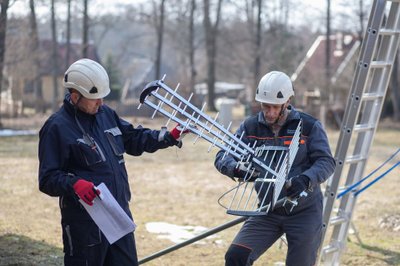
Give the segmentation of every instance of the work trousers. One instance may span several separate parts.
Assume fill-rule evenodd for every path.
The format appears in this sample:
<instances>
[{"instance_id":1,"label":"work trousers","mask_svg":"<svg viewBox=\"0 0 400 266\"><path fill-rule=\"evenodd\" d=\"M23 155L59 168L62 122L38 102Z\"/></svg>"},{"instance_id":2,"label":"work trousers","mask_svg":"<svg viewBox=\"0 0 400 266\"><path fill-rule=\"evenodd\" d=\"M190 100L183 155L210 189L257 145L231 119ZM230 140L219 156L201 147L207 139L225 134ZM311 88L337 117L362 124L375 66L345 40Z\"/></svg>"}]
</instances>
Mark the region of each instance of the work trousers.
<instances>
[{"instance_id":1,"label":"work trousers","mask_svg":"<svg viewBox=\"0 0 400 266\"><path fill-rule=\"evenodd\" d=\"M111 245L110 244L93 221L75 221L73 222L62 222L63 232L64 256L64 262L65 266L129 266L137 266L138 262L134 234L130 233L126 235Z\"/></svg>"},{"instance_id":2,"label":"work trousers","mask_svg":"<svg viewBox=\"0 0 400 266\"><path fill-rule=\"evenodd\" d=\"M273 213L263 216L250 217L244 224L233 241L225 256L227 266L244 266L251 265L285 233L288 244L288 251L286 261L286 266L311 266L315 264L318 249L321 241L322 219L322 201L320 206L312 206L296 214L287 216Z\"/></svg>"}]
</instances>

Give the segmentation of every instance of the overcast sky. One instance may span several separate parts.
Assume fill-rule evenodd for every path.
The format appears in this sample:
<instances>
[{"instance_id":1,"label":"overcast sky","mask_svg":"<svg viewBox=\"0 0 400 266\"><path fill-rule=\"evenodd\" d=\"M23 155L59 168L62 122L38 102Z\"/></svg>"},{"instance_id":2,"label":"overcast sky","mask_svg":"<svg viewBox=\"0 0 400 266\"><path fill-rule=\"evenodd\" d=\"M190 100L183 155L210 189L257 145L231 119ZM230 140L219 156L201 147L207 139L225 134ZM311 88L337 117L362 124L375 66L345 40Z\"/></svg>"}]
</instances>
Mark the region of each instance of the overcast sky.
<instances>
[{"instance_id":1,"label":"overcast sky","mask_svg":"<svg viewBox=\"0 0 400 266\"><path fill-rule=\"evenodd\" d=\"M134 4L138 4L146 2L146 0L90 0L90 12L108 13L113 11L117 11L124 5ZM29 10L28 0L17 0L14 2L11 1L12 5L9 11L12 13L22 14L26 14ZM302 4L309 7L308 11L317 10L324 10L326 6L326 1L306 0L299 0ZM49 12L49 4L44 5L43 3L37 2L37 11L39 15L44 14ZM56 2L56 7L61 9L57 11L62 12L65 4L59 6ZM337 2L336 0L332 2ZM95 5L95 7L92 6Z\"/></svg>"},{"instance_id":2,"label":"overcast sky","mask_svg":"<svg viewBox=\"0 0 400 266\"><path fill-rule=\"evenodd\" d=\"M325 20L326 14L326 0L301 0L295 1L293 0L292 3L300 3L292 8L291 9L289 24L301 24L310 26L312 31L324 31L324 24L320 22ZM125 4L126 5L139 4L149 2L145 0L89 0L89 16L95 16L107 13L118 13L123 10ZM340 27L347 23L341 20L339 14L354 12L351 8L341 6L341 3L347 3L347 5L356 5L357 0L346 1L344 0L339 0L335 1L331 1L331 5L332 29L335 30L335 26ZM11 1L12 5L9 10L11 14L27 14L29 11L29 0L16 0L15 2ZM50 7L49 0L45 1L37 1L36 10L38 17L47 20L49 17ZM66 14L67 14L65 1L62 3L56 3L56 16L62 19L66 19ZM226 4L224 8L225 12L229 12L229 8L235 6L231 3L242 3L242 1L229 0L230 4ZM75 1L74 6L78 3ZM80 0L79 4L81 4L82 0Z\"/></svg>"}]
</instances>

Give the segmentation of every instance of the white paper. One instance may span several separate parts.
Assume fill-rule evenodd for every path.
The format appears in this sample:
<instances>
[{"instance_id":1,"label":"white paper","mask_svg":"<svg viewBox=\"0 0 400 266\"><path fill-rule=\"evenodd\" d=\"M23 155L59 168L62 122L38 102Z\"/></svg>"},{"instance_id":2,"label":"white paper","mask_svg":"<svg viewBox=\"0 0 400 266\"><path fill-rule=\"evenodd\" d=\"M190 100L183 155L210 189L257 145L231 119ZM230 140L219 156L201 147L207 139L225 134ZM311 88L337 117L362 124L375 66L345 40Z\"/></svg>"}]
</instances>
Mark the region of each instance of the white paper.
<instances>
[{"instance_id":1,"label":"white paper","mask_svg":"<svg viewBox=\"0 0 400 266\"><path fill-rule=\"evenodd\" d=\"M99 184L96 188L100 190L100 196L95 198L92 206L88 205L83 200L79 200L94 221L108 240L110 244L112 244L127 234L135 230L136 226L134 222L130 218L121 207L115 199L104 183Z\"/></svg>"}]
</instances>

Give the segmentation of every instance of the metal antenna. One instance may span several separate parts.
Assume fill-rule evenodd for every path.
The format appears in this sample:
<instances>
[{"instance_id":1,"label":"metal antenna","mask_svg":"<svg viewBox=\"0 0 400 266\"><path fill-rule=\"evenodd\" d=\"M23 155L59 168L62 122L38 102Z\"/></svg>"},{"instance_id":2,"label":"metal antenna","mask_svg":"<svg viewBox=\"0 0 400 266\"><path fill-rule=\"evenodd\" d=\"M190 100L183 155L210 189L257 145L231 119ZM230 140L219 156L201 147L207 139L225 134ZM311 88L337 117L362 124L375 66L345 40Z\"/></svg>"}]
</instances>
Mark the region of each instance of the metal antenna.
<instances>
[{"instance_id":1,"label":"metal antenna","mask_svg":"<svg viewBox=\"0 0 400 266\"><path fill-rule=\"evenodd\" d=\"M193 92L187 100L176 92L179 85L173 90L163 82L165 77L161 80L156 80L146 85L140 96L140 103L145 104L164 116L168 118L167 126L171 120L179 124L185 129L189 129L192 133L197 135L193 143L201 138L207 141L211 144L208 151L214 146L224 151L223 159L228 155L234 156L238 163L246 164L245 171L245 176L239 181L238 185L223 194L218 201L220 205L227 209L228 214L245 216L264 215L274 208L283 187L287 179L287 175L289 171L297 152L300 141L301 121L298 125L289 147L269 146L263 145L257 148L257 141L250 143L243 142L244 132L239 136L230 132L231 122L226 128L217 121L219 113L212 118L204 112L205 104L200 109L191 103ZM259 176L255 178L253 176L256 171L259 172ZM148 97L154 97L157 101L150 101Z\"/></svg>"}]
</instances>

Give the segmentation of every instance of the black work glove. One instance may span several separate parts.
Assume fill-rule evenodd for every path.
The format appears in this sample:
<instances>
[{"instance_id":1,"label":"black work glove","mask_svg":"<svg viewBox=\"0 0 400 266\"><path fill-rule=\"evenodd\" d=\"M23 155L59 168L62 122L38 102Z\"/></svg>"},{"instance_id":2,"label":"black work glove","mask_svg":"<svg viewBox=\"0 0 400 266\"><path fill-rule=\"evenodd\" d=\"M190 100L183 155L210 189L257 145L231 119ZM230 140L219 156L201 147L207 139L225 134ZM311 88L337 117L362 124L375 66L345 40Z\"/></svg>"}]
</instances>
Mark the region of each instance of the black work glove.
<instances>
[{"instance_id":1,"label":"black work glove","mask_svg":"<svg viewBox=\"0 0 400 266\"><path fill-rule=\"evenodd\" d=\"M291 179L291 185L288 189L287 187L287 196L292 199L297 198L299 197L301 193L307 189L308 189L310 180L309 179L307 176L303 175L300 175Z\"/></svg>"},{"instance_id":2,"label":"black work glove","mask_svg":"<svg viewBox=\"0 0 400 266\"><path fill-rule=\"evenodd\" d=\"M179 148L181 148L183 144L182 141L175 139L173 135L172 135L169 131L165 133L164 140L171 146L175 145Z\"/></svg>"},{"instance_id":3,"label":"black work glove","mask_svg":"<svg viewBox=\"0 0 400 266\"><path fill-rule=\"evenodd\" d=\"M253 168L250 168L248 167L249 163L247 162L239 162L235 168L234 171L234 176L240 179L242 179L246 178L245 181L253 181L257 178L258 178L260 174L261 173L256 170L253 171Z\"/></svg>"}]
</instances>

